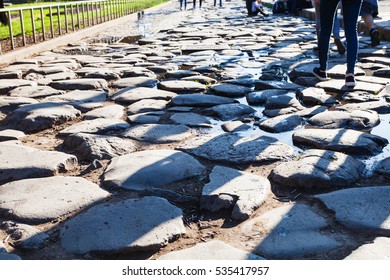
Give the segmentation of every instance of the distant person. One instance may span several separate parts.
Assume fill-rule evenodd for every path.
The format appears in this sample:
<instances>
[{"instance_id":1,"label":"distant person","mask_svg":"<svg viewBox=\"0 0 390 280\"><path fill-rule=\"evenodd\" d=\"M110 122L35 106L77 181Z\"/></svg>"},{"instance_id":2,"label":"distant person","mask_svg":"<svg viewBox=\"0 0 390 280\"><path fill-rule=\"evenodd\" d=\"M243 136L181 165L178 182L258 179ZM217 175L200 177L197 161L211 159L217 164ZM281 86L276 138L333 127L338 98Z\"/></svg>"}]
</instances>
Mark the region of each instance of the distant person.
<instances>
[{"instance_id":1,"label":"distant person","mask_svg":"<svg viewBox=\"0 0 390 280\"><path fill-rule=\"evenodd\" d=\"M186 11L187 4L187 0L180 0L180 10L183 10L183 1L184 3L184 8Z\"/></svg>"},{"instance_id":2,"label":"distant person","mask_svg":"<svg viewBox=\"0 0 390 280\"><path fill-rule=\"evenodd\" d=\"M219 6L222 7L222 0L219 0ZM217 0L214 0L214 8L217 4Z\"/></svg>"},{"instance_id":3,"label":"distant person","mask_svg":"<svg viewBox=\"0 0 390 280\"><path fill-rule=\"evenodd\" d=\"M193 0L193 10L195 10L196 6L196 0ZM203 8L202 7L202 0L199 0L199 9Z\"/></svg>"},{"instance_id":4,"label":"distant person","mask_svg":"<svg viewBox=\"0 0 390 280\"><path fill-rule=\"evenodd\" d=\"M353 87L357 85L354 77L354 73L358 50L357 24L361 6L362 0L342 0L342 6L345 30L345 34L347 45L347 69L345 77L345 85L348 87ZM321 27L319 39L319 67L315 67L312 73L322 81L328 80L327 71L329 44L333 25L334 17L339 1L340 0L325 0L320 2L320 21Z\"/></svg>"},{"instance_id":5,"label":"distant person","mask_svg":"<svg viewBox=\"0 0 390 280\"><path fill-rule=\"evenodd\" d=\"M272 13L275 14L284 14L288 11L287 6L287 0L277 0L273 5L272 9Z\"/></svg>"},{"instance_id":6,"label":"distant person","mask_svg":"<svg viewBox=\"0 0 390 280\"><path fill-rule=\"evenodd\" d=\"M375 28L374 19L378 14L378 0L363 0L363 1L360 14L363 20L369 29L370 31L371 42L371 46L374 47L380 44L379 33L377 29Z\"/></svg>"},{"instance_id":7,"label":"distant person","mask_svg":"<svg viewBox=\"0 0 390 280\"><path fill-rule=\"evenodd\" d=\"M269 15L265 13L263 8L262 1L260 0L252 0L251 13L252 16L255 16L259 14L259 13L266 17Z\"/></svg>"},{"instance_id":8,"label":"distant person","mask_svg":"<svg viewBox=\"0 0 390 280\"><path fill-rule=\"evenodd\" d=\"M337 48L339 54L343 55L346 51L344 46L340 38L340 23L337 14L341 2L339 2L335 13L333 25L333 34L334 42ZM317 42L319 39L319 35L321 27L320 18L320 0L312 0L312 4L315 10L316 22L316 26ZM313 50L318 52L318 45Z\"/></svg>"}]
</instances>

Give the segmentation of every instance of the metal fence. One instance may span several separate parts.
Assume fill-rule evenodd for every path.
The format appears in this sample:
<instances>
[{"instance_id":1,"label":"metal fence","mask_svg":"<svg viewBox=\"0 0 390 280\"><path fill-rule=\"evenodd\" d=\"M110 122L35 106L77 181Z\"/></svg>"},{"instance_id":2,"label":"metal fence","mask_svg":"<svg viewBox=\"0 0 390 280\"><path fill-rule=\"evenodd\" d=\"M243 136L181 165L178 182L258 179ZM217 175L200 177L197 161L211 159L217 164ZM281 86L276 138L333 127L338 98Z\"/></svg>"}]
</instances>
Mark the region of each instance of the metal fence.
<instances>
[{"instance_id":1,"label":"metal fence","mask_svg":"<svg viewBox=\"0 0 390 280\"><path fill-rule=\"evenodd\" d=\"M55 4L29 6L14 8L8 8L0 9L0 12L6 13L9 23L6 29L4 25L0 30L2 32L1 36L0 53L6 49L13 50L18 47L21 47L50 39L71 32L95 25L131 14L151 6L155 4L163 2L163 0L97 0L93 1L65 2Z\"/></svg>"}]
</instances>

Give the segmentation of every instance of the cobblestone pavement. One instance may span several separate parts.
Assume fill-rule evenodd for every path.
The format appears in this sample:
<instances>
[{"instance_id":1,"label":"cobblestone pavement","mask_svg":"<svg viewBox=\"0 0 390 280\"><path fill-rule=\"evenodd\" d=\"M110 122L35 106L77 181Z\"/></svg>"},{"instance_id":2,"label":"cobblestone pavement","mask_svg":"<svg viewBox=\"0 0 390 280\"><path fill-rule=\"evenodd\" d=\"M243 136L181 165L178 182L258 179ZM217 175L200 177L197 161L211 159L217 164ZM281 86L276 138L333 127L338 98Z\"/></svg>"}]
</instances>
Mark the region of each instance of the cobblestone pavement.
<instances>
[{"instance_id":1,"label":"cobblestone pavement","mask_svg":"<svg viewBox=\"0 0 390 280\"><path fill-rule=\"evenodd\" d=\"M233 0L214 8L208 0L201 9L180 11L175 1L161 9L148 10L139 22L130 21L82 41L69 44L14 63L0 70L0 259L338 259L390 259L390 152L388 131L390 118L390 72L389 41L371 49L369 36L360 37L359 61L356 66L357 87L344 87L345 59L332 44L329 69L330 81L319 82L310 72L318 62L314 48L316 40L313 22L301 17L279 16L247 17L243 1Z\"/></svg>"}]
</instances>

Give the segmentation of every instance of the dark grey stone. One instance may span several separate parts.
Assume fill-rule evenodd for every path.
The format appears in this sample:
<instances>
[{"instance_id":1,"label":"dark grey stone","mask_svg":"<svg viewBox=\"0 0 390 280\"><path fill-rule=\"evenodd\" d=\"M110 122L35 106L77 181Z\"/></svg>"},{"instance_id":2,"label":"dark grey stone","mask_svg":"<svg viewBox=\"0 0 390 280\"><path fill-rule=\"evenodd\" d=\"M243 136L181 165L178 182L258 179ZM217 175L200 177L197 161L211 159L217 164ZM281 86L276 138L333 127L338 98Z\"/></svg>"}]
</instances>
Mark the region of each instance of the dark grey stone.
<instances>
[{"instance_id":1,"label":"dark grey stone","mask_svg":"<svg viewBox=\"0 0 390 280\"><path fill-rule=\"evenodd\" d=\"M303 188L320 190L333 188L336 187L343 187L347 185L351 185L359 179L364 169L364 164L350 156L338 152L319 150L308 150L300 155L298 159L280 164L273 169L270 177L272 181L279 185L294 188L298 187Z\"/></svg>"},{"instance_id":2,"label":"dark grey stone","mask_svg":"<svg viewBox=\"0 0 390 280\"><path fill-rule=\"evenodd\" d=\"M237 103L237 101L231 98L212 95L204 94L192 94L188 95L180 95L176 97L172 98L171 103L172 105L185 106L211 107L216 105Z\"/></svg>"},{"instance_id":3,"label":"dark grey stone","mask_svg":"<svg viewBox=\"0 0 390 280\"><path fill-rule=\"evenodd\" d=\"M304 129L293 134L293 143L299 146L343 152L348 154L367 155L372 155L380 153L383 148L388 144L388 140L379 136L348 129Z\"/></svg>"},{"instance_id":4,"label":"dark grey stone","mask_svg":"<svg viewBox=\"0 0 390 280\"><path fill-rule=\"evenodd\" d=\"M196 82L180 80L174 80L172 81L163 81L161 82L156 86L160 89L174 92L179 93L197 93L206 91L206 86L200 83Z\"/></svg>"},{"instance_id":5,"label":"dark grey stone","mask_svg":"<svg viewBox=\"0 0 390 280\"><path fill-rule=\"evenodd\" d=\"M154 197L145 197L138 199L130 199L113 204L105 204L95 206L65 223L61 229L60 235L62 248L66 251L78 254L85 254L89 252L109 252L113 253L121 251L135 251L156 250L161 248L185 232L185 227L182 221L182 210L168 203L165 199Z\"/></svg>"},{"instance_id":6,"label":"dark grey stone","mask_svg":"<svg viewBox=\"0 0 390 280\"><path fill-rule=\"evenodd\" d=\"M99 119L88 120L82 121L72 125L60 131L59 134L65 136L72 134L81 133L104 134L110 132L119 132L126 129L130 126L126 121L115 119L97 118Z\"/></svg>"},{"instance_id":7,"label":"dark grey stone","mask_svg":"<svg viewBox=\"0 0 390 280\"><path fill-rule=\"evenodd\" d=\"M297 97L302 100L303 104L306 105L318 105L316 104L324 105L328 105L330 106L338 102L337 100L330 95L325 92L325 90L319 88L315 88L311 87L312 88L301 89L297 90Z\"/></svg>"},{"instance_id":8,"label":"dark grey stone","mask_svg":"<svg viewBox=\"0 0 390 280\"><path fill-rule=\"evenodd\" d=\"M227 97L243 97L250 92L252 92L250 88L238 85L230 84L218 84L210 87L210 89L213 93Z\"/></svg>"},{"instance_id":9,"label":"dark grey stone","mask_svg":"<svg viewBox=\"0 0 390 280\"><path fill-rule=\"evenodd\" d=\"M286 144L280 142L275 138L265 136L255 137L243 137L233 133L227 133L220 135L215 135L211 134L198 137L185 142L179 145L177 149L182 150L191 154L213 161L242 164L243 163L267 162L288 159L292 157L293 153L293 148Z\"/></svg>"},{"instance_id":10,"label":"dark grey stone","mask_svg":"<svg viewBox=\"0 0 390 280\"><path fill-rule=\"evenodd\" d=\"M110 99L121 103L130 104L141 100L148 99L165 100L169 100L177 95L176 93L169 91L156 89L152 88L142 87L138 87L136 88L126 88L119 91L112 95Z\"/></svg>"},{"instance_id":11,"label":"dark grey stone","mask_svg":"<svg viewBox=\"0 0 390 280\"><path fill-rule=\"evenodd\" d=\"M298 127L304 124L304 120L301 116L293 114L294 115L284 115L275 117L262 121L259 125L259 127L263 130L273 133L278 133L293 130Z\"/></svg>"},{"instance_id":12,"label":"dark grey stone","mask_svg":"<svg viewBox=\"0 0 390 280\"><path fill-rule=\"evenodd\" d=\"M48 85L52 87L59 90L88 90L103 89L107 89L108 87L106 80L102 79L74 79L72 80L53 81Z\"/></svg>"},{"instance_id":13,"label":"dark grey stone","mask_svg":"<svg viewBox=\"0 0 390 280\"><path fill-rule=\"evenodd\" d=\"M125 132L122 133L122 136L134 139L140 141L144 141L157 144L166 143L178 142L192 136L192 131L188 126L182 125L155 124L142 124L144 125L139 125L128 128Z\"/></svg>"},{"instance_id":14,"label":"dark grey stone","mask_svg":"<svg viewBox=\"0 0 390 280\"><path fill-rule=\"evenodd\" d=\"M301 86L297 85L297 84L279 81L264 81L260 80L256 82L255 87L256 90L278 89L287 90L295 90L301 88Z\"/></svg>"},{"instance_id":15,"label":"dark grey stone","mask_svg":"<svg viewBox=\"0 0 390 280\"><path fill-rule=\"evenodd\" d=\"M375 173L387 176L390 176L390 157L389 157L380 161L375 167L374 171Z\"/></svg>"},{"instance_id":16,"label":"dark grey stone","mask_svg":"<svg viewBox=\"0 0 390 280\"><path fill-rule=\"evenodd\" d=\"M146 190L153 190L154 188L165 189L171 184L190 178L199 176L205 171L205 167L198 162L195 158L183 152L171 150L149 150L145 151L137 152L113 158L104 173L104 186L120 188L139 191Z\"/></svg>"},{"instance_id":17,"label":"dark grey stone","mask_svg":"<svg viewBox=\"0 0 390 280\"><path fill-rule=\"evenodd\" d=\"M270 89L272 90L268 90L251 92L246 95L246 99L249 105L260 105L266 103L269 98L273 96L288 94L288 90L280 90Z\"/></svg>"},{"instance_id":18,"label":"dark grey stone","mask_svg":"<svg viewBox=\"0 0 390 280\"><path fill-rule=\"evenodd\" d=\"M133 88L140 87L145 87L152 88L156 86L158 82L158 80L154 78L144 77L131 77L129 78L123 78L116 81L112 83L112 86L118 88L125 88L129 87Z\"/></svg>"},{"instance_id":19,"label":"dark grey stone","mask_svg":"<svg viewBox=\"0 0 390 280\"><path fill-rule=\"evenodd\" d=\"M250 106L243 104L224 104L220 105L217 105L205 110L206 113L217 117L222 120L229 120L249 115L249 116L253 116L253 115L256 111Z\"/></svg>"},{"instance_id":20,"label":"dark grey stone","mask_svg":"<svg viewBox=\"0 0 390 280\"><path fill-rule=\"evenodd\" d=\"M170 116L170 120L177 124L180 124L185 125L191 127L212 127L211 122L205 117L201 115L194 113L188 112L190 113L175 113Z\"/></svg>"}]
</instances>

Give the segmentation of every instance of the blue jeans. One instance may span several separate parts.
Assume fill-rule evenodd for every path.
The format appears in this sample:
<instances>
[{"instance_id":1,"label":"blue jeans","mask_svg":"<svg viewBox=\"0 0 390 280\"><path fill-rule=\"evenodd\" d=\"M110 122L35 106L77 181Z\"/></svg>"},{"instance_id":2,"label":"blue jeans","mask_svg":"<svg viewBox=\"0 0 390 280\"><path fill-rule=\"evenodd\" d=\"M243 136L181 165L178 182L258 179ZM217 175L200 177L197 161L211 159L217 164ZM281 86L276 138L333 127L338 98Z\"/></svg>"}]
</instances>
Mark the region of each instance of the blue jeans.
<instances>
[{"instance_id":1,"label":"blue jeans","mask_svg":"<svg viewBox=\"0 0 390 280\"><path fill-rule=\"evenodd\" d=\"M183 1L184 1L184 8L186 9L187 4L187 0L186 0L180 0L180 9L182 9L183 3Z\"/></svg>"},{"instance_id":2,"label":"blue jeans","mask_svg":"<svg viewBox=\"0 0 390 280\"><path fill-rule=\"evenodd\" d=\"M222 8L222 0L219 0L219 4ZM216 6L217 2L217 0L214 0L214 6Z\"/></svg>"},{"instance_id":3,"label":"blue jeans","mask_svg":"<svg viewBox=\"0 0 390 280\"><path fill-rule=\"evenodd\" d=\"M360 9L361 8L362 0L341 0L342 2L343 15L345 30L345 35L347 43L347 73L354 73L354 68L356 63L358 48L357 25ZM327 0L325 1L320 1L320 17L321 27L319 39L319 52L320 70L327 71L327 66L329 47L329 43L333 25L336 10L339 0Z\"/></svg>"}]
</instances>

